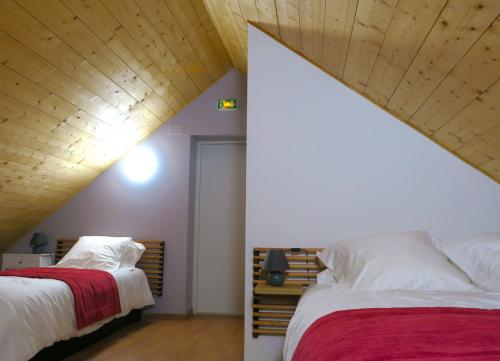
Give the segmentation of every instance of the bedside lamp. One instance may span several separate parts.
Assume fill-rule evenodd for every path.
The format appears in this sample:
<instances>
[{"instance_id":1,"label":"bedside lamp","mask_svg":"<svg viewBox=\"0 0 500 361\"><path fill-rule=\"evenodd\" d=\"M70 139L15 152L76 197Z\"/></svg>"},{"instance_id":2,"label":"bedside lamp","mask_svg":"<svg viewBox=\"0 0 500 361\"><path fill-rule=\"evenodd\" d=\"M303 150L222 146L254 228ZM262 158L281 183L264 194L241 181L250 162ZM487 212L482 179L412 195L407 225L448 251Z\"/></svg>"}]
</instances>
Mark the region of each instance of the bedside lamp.
<instances>
[{"instance_id":1,"label":"bedside lamp","mask_svg":"<svg viewBox=\"0 0 500 361\"><path fill-rule=\"evenodd\" d=\"M285 278L285 273L289 268L289 264L287 259L282 249L272 249L268 251L268 252L264 262L263 269L266 273L266 283L269 285L278 287L283 285Z\"/></svg>"},{"instance_id":2,"label":"bedside lamp","mask_svg":"<svg viewBox=\"0 0 500 361\"><path fill-rule=\"evenodd\" d=\"M31 239L30 244L33 248L33 254L39 254L43 253L43 249L48 243L47 236L43 233L34 233Z\"/></svg>"}]
</instances>

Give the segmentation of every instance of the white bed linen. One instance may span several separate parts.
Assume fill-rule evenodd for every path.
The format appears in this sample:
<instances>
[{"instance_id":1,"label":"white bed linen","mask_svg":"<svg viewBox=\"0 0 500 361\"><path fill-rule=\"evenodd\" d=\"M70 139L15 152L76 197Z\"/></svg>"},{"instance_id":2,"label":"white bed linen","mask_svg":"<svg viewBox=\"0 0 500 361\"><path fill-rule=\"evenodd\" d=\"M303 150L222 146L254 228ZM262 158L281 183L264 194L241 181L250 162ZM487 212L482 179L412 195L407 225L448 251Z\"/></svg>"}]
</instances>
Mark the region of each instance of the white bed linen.
<instances>
[{"instance_id":1,"label":"white bed linen","mask_svg":"<svg viewBox=\"0 0 500 361\"><path fill-rule=\"evenodd\" d=\"M332 312L341 310L371 308L408 307L463 307L489 309L500 309L500 293L482 292L459 292L437 291L405 291L401 290L381 291L352 291L349 287L342 284L334 284L332 285L316 285L309 288L302 297L288 327L284 348L284 361L290 361L297 346L302 336L307 329L315 320Z\"/></svg>"},{"instance_id":2,"label":"white bed linen","mask_svg":"<svg viewBox=\"0 0 500 361\"><path fill-rule=\"evenodd\" d=\"M73 294L65 282L49 279L35 279L16 277L0 277L0 361L24 361L28 360L41 350L59 341L83 335L92 332L113 319L128 314L131 310L155 304L144 272L136 268L122 268L112 274L116 280L120 297L122 313L80 330L76 329Z\"/></svg>"}]
</instances>

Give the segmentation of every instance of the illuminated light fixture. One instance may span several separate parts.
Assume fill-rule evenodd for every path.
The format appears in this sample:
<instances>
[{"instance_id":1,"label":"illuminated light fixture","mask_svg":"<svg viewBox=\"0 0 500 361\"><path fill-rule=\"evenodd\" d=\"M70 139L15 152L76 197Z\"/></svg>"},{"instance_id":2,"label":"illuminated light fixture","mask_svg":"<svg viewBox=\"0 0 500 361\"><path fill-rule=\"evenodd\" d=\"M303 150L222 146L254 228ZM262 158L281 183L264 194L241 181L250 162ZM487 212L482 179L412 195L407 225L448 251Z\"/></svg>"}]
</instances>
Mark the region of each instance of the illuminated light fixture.
<instances>
[{"instance_id":1,"label":"illuminated light fixture","mask_svg":"<svg viewBox=\"0 0 500 361\"><path fill-rule=\"evenodd\" d=\"M144 146L138 146L131 150L124 158L122 164L122 168L124 173L128 179L134 182L141 183L145 182L152 178L157 171L158 167L158 161L156 156L152 150Z\"/></svg>"}]
</instances>

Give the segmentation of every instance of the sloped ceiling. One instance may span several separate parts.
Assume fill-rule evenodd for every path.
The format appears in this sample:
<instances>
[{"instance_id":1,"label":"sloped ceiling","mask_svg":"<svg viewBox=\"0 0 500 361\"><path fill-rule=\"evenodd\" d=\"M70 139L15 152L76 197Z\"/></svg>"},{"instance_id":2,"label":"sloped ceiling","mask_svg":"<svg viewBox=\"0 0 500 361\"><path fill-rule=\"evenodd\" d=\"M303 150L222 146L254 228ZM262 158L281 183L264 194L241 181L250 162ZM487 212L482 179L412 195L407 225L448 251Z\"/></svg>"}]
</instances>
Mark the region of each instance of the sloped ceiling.
<instances>
[{"instance_id":1,"label":"sloped ceiling","mask_svg":"<svg viewBox=\"0 0 500 361\"><path fill-rule=\"evenodd\" d=\"M233 66L246 72L248 20L346 84L496 180L500 182L500 19L500 0L153 0L0 0L0 250L15 240L79 191L134 145L175 114Z\"/></svg>"},{"instance_id":2,"label":"sloped ceiling","mask_svg":"<svg viewBox=\"0 0 500 361\"><path fill-rule=\"evenodd\" d=\"M175 114L223 75L232 65L225 49L201 0L84 0L1 0L0 6L0 250L15 240L80 190L130 148Z\"/></svg>"},{"instance_id":3,"label":"sloped ceiling","mask_svg":"<svg viewBox=\"0 0 500 361\"><path fill-rule=\"evenodd\" d=\"M341 81L500 183L500 0L251 0L204 0L233 62L240 70L245 71L247 63L247 20Z\"/></svg>"}]
</instances>

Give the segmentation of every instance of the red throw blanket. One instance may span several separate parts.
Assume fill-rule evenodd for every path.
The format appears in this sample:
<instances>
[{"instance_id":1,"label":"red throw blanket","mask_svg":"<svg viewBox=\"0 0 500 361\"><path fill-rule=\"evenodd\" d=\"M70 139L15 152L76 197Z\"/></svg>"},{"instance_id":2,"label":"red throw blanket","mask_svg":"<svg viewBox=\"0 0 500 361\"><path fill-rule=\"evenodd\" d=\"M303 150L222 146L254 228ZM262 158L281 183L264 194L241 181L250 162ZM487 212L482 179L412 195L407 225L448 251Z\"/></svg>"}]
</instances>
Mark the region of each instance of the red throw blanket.
<instances>
[{"instance_id":1,"label":"red throw blanket","mask_svg":"<svg viewBox=\"0 0 500 361\"><path fill-rule=\"evenodd\" d=\"M121 312L120 300L116 281L112 275L105 271L84 269L41 267L43 268L29 268L17 270L1 271L0 276L9 276L46 279L53 279L65 282L70 288L74 297L74 305L76 320L76 325L79 330Z\"/></svg>"},{"instance_id":2,"label":"red throw blanket","mask_svg":"<svg viewBox=\"0 0 500 361\"><path fill-rule=\"evenodd\" d=\"M427 307L423 308L384 308L337 311L316 320L303 335L291 361L386 361L390 360L461 361L485 361L500 360L500 310L489 310L466 308Z\"/></svg>"}]
</instances>

